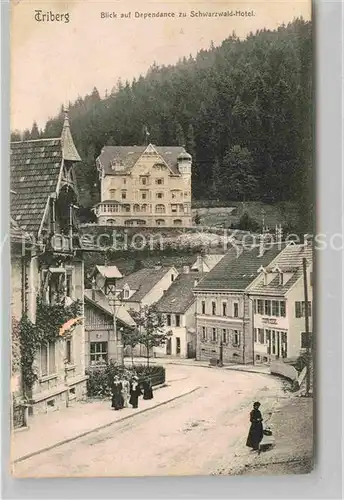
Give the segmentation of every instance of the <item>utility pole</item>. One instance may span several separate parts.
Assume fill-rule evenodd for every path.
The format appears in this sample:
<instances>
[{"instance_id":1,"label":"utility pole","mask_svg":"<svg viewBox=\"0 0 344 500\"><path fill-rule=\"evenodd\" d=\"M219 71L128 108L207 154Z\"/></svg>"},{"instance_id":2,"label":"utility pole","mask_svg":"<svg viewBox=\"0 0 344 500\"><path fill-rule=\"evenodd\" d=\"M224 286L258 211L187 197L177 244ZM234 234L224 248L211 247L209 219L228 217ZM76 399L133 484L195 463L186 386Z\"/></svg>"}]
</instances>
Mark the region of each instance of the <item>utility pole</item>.
<instances>
[{"instance_id":1,"label":"utility pole","mask_svg":"<svg viewBox=\"0 0 344 500\"><path fill-rule=\"evenodd\" d=\"M303 257L303 272L304 290L305 312L305 330L307 343L306 348L307 367L306 380L306 394L308 397L310 390L310 370L311 366L310 351L310 341L311 343L309 328L309 321L308 298L308 294L307 271L307 259Z\"/></svg>"}]
</instances>

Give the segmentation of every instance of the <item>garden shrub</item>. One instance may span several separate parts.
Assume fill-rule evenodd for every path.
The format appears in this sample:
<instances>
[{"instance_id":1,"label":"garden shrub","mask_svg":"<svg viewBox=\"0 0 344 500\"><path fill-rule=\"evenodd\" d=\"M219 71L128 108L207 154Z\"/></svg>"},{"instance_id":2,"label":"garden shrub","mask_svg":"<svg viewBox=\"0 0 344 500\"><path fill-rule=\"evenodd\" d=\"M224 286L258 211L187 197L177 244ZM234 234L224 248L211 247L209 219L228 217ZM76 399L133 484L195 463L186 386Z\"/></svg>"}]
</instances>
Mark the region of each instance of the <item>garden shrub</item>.
<instances>
[{"instance_id":1,"label":"garden shrub","mask_svg":"<svg viewBox=\"0 0 344 500\"><path fill-rule=\"evenodd\" d=\"M151 378L153 386L159 385L165 383L165 367L158 365L154 365L147 367L146 365L124 366L118 364L114 362L110 362L108 365L102 364L91 366L86 372L88 376L87 385L87 396L103 398L110 397L111 393L111 387L113 378L117 375L121 378L125 375L130 377L136 374L141 382L144 378L148 376Z\"/></svg>"}]
</instances>

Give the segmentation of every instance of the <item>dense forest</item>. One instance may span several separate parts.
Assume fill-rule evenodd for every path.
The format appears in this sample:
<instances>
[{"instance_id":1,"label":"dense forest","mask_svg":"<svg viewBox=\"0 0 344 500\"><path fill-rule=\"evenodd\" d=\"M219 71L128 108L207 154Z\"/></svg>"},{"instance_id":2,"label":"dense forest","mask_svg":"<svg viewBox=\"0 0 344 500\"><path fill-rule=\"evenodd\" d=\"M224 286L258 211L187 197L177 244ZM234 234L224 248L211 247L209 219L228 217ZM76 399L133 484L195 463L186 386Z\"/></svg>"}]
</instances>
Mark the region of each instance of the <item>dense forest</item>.
<instances>
[{"instance_id":1,"label":"dense forest","mask_svg":"<svg viewBox=\"0 0 344 500\"><path fill-rule=\"evenodd\" d=\"M273 31L264 29L250 34L242 41L234 33L216 47L212 44L208 50L202 50L194 57L183 58L175 66L152 66L145 76L141 76L131 82L116 81L111 91L103 99L96 88L88 95L70 104L70 119L74 139L83 161L77 171L83 205L90 206L98 200L99 187L94 160L104 145L142 145L146 139L157 145L184 145L193 157L193 199L240 200L259 200L269 203L280 201L295 201L299 204L300 220L299 230L310 231L312 227L313 202L312 197L312 124L313 120L312 77L312 24L300 18ZM20 136L25 139L30 138L60 136L64 112L61 107L60 114L47 122L44 131L39 131L36 124ZM18 141L18 135L15 131L11 136Z\"/></svg>"}]
</instances>

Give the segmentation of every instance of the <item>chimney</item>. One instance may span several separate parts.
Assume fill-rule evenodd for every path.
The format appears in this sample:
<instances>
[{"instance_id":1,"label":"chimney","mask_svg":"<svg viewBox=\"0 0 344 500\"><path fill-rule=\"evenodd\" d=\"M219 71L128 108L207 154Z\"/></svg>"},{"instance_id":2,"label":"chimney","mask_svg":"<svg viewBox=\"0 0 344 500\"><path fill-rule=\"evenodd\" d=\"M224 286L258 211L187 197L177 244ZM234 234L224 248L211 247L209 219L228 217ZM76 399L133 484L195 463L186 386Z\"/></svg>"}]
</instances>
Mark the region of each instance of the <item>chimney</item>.
<instances>
[{"instance_id":1,"label":"chimney","mask_svg":"<svg viewBox=\"0 0 344 500\"><path fill-rule=\"evenodd\" d=\"M183 274L188 274L190 271L190 267L188 266L183 266Z\"/></svg>"},{"instance_id":2,"label":"chimney","mask_svg":"<svg viewBox=\"0 0 344 500\"><path fill-rule=\"evenodd\" d=\"M312 246L313 240L313 235L309 234L304 234L304 245L307 246Z\"/></svg>"},{"instance_id":3,"label":"chimney","mask_svg":"<svg viewBox=\"0 0 344 500\"><path fill-rule=\"evenodd\" d=\"M264 239L262 236L259 243L259 250L258 257L262 257L264 254L265 249L264 246Z\"/></svg>"},{"instance_id":4,"label":"chimney","mask_svg":"<svg viewBox=\"0 0 344 500\"><path fill-rule=\"evenodd\" d=\"M95 277L93 277L92 282L92 300L95 301L96 299L96 292L95 285L96 287Z\"/></svg>"}]
</instances>

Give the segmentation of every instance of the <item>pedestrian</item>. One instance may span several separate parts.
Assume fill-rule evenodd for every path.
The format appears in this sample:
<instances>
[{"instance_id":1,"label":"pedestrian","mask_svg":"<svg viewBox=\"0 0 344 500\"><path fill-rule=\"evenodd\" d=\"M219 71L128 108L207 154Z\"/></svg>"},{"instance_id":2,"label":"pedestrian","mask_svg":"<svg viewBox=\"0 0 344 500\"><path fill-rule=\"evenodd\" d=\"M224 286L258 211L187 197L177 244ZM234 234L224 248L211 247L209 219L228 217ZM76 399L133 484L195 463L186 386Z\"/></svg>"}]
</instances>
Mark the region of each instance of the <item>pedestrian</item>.
<instances>
[{"instance_id":1,"label":"pedestrian","mask_svg":"<svg viewBox=\"0 0 344 500\"><path fill-rule=\"evenodd\" d=\"M127 377L128 376L123 376L122 382L122 390L123 406L124 408L128 408L129 407L130 389L130 383Z\"/></svg>"},{"instance_id":2,"label":"pedestrian","mask_svg":"<svg viewBox=\"0 0 344 500\"><path fill-rule=\"evenodd\" d=\"M143 383L143 398L144 400L148 400L153 399L153 394L152 383L150 378L146 378Z\"/></svg>"},{"instance_id":3,"label":"pedestrian","mask_svg":"<svg viewBox=\"0 0 344 500\"><path fill-rule=\"evenodd\" d=\"M138 408L138 401L139 397L142 393L141 392L140 386L138 382L138 378L137 376L133 376L130 389L130 398L129 402L132 406L134 408Z\"/></svg>"},{"instance_id":4,"label":"pedestrian","mask_svg":"<svg viewBox=\"0 0 344 500\"><path fill-rule=\"evenodd\" d=\"M259 409L260 405L261 406L259 402L255 402L253 405L253 409L250 413L250 420L251 424L248 435L247 439L246 446L251 448L254 450L259 451L259 445L262 440L263 436L263 426L262 421L263 423L262 415Z\"/></svg>"},{"instance_id":5,"label":"pedestrian","mask_svg":"<svg viewBox=\"0 0 344 500\"><path fill-rule=\"evenodd\" d=\"M112 406L115 410L119 410L123 408L122 386L122 384L117 374L114 378L112 386Z\"/></svg>"}]
</instances>

